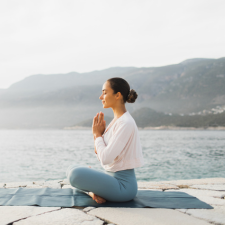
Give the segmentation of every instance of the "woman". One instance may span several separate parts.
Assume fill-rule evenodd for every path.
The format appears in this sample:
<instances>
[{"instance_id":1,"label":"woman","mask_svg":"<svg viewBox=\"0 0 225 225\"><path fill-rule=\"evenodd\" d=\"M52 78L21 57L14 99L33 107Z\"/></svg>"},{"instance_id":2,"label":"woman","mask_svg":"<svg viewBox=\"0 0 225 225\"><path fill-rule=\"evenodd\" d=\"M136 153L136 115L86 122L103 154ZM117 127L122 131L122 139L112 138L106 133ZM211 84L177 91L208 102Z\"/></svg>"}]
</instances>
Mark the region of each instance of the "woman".
<instances>
[{"instance_id":1,"label":"woman","mask_svg":"<svg viewBox=\"0 0 225 225\"><path fill-rule=\"evenodd\" d=\"M130 91L130 87L126 80L116 77L108 80L104 83L102 93L99 99L102 100L103 108L112 108L114 114L114 118L105 130L106 123L102 112L98 113L93 119L92 132L93 132L95 147L95 152L105 172L102 172L91 168L79 166L72 166L67 169L67 177L71 185L86 192L98 203L103 203L107 200L117 202L122 202L131 200L137 195L137 183L134 168L140 167L144 164L138 131L135 121L126 109L125 104L126 102L131 103L136 102L137 94L132 88Z\"/></svg>"}]
</instances>

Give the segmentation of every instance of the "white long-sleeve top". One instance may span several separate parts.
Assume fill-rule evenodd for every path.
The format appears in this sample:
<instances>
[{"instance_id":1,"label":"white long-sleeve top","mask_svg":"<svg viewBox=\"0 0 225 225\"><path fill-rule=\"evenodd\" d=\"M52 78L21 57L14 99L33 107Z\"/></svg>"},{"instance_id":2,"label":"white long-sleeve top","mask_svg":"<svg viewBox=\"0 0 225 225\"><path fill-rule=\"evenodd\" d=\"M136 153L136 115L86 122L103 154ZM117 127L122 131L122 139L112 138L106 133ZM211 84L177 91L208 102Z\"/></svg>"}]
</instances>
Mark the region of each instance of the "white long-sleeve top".
<instances>
[{"instance_id":1,"label":"white long-sleeve top","mask_svg":"<svg viewBox=\"0 0 225 225\"><path fill-rule=\"evenodd\" d=\"M131 169L138 167L141 167L144 163L138 130L137 126L135 121L127 110L122 116L118 118L115 122L102 137L95 138L95 145L97 153L97 156L102 166L106 171L110 171L114 172L122 170ZM109 127L111 122L108 127Z\"/></svg>"}]
</instances>

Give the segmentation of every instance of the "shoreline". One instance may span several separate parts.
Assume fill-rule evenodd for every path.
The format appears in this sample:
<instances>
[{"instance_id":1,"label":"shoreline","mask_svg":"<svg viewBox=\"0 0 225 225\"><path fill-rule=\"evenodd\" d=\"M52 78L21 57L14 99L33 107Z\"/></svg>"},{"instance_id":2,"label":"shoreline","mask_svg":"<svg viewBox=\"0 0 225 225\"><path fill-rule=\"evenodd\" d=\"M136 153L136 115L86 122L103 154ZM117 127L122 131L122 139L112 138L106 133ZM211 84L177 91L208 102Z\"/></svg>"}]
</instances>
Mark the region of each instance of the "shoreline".
<instances>
[{"instance_id":1,"label":"shoreline","mask_svg":"<svg viewBox=\"0 0 225 225\"><path fill-rule=\"evenodd\" d=\"M225 127L220 126L216 127L184 127L166 126L160 126L158 127L138 127L138 130L197 130L214 131L212 130L219 131L225 131ZM26 128L0 128L0 131L7 130L18 130L16 131L23 130L92 130L92 127L77 126L73 126L71 127L55 128L51 127L47 128L42 127Z\"/></svg>"},{"instance_id":2,"label":"shoreline","mask_svg":"<svg viewBox=\"0 0 225 225\"><path fill-rule=\"evenodd\" d=\"M217 130L222 131L224 130L225 132L225 127L220 126L216 127L197 127L199 128L193 127L183 127L167 126L161 126L157 127L147 127L141 128L143 127L138 127L139 130ZM75 126L73 127L64 127L63 130L89 130L93 128L91 127Z\"/></svg>"},{"instance_id":3,"label":"shoreline","mask_svg":"<svg viewBox=\"0 0 225 225\"><path fill-rule=\"evenodd\" d=\"M193 199L197 199L211 206L212 208L187 207L184 205L181 207L178 206L174 208L146 207L147 208L137 207L133 208L127 207L113 207L83 206L77 206L65 207L61 205L55 207L24 204L20 205L11 205L1 204L0 209L1 218L0 219L1 224L22 225L34 224L51 225L59 225L63 224L72 225L76 224L103 225L128 225L151 224L158 224L167 225L171 224L178 225L178 224L187 225L193 224L200 225L225 225L225 177L217 177L215 178L207 178L180 180L149 182L138 182L138 190L145 190L161 194L163 192L168 195L168 194L177 192L191 196ZM61 179L59 180L50 180L19 182L8 182L0 183L0 189L8 189L9 193L15 193L11 190L24 189L40 189L41 194L46 188L61 189L75 189L67 179Z\"/></svg>"}]
</instances>

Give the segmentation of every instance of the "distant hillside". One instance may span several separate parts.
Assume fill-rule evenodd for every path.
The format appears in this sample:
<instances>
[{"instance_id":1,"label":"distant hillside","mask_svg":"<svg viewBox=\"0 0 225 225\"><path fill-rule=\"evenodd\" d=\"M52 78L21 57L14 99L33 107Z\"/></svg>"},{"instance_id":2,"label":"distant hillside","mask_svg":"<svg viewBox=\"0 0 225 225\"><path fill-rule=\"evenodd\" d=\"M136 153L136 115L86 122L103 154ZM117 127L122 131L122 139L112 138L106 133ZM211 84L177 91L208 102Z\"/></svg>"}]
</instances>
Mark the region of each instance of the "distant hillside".
<instances>
[{"instance_id":1,"label":"distant hillside","mask_svg":"<svg viewBox=\"0 0 225 225\"><path fill-rule=\"evenodd\" d=\"M131 67L116 67L103 70L86 73L79 73L73 72L66 74L44 75L32 75L12 85L7 90L0 90L0 128L36 128L40 127L59 128L79 123L93 117L98 112L102 110L106 116L113 118L113 114L111 109L103 109L99 97L101 93L103 83L109 78L114 77L121 77L127 80L132 88L136 90L138 94L138 100L133 104L126 104L127 109L132 113L139 109L146 107L161 113L185 114L210 109L216 106L225 105L225 58L215 59L197 59L189 59L177 64L160 67L139 68ZM158 121L159 114L154 114L154 120Z\"/></svg>"},{"instance_id":2,"label":"distant hillside","mask_svg":"<svg viewBox=\"0 0 225 225\"><path fill-rule=\"evenodd\" d=\"M203 109L208 109L216 106L217 105L225 105L225 57L217 60L209 60L192 63L187 65L181 74L179 78L175 80L159 94L155 97L154 101L160 102L163 106L159 107L158 110L163 111L185 113L191 112L195 112L199 111Z\"/></svg>"},{"instance_id":3,"label":"distant hillside","mask_svg":"<svg viewBox=\"0 0 225 225\"><path fill-rule=\"evenodd\" d=\"M131 114L135 121L138 127L143 127L141 128L148 127L168 126L187 127L209 127L224 126L225 128L225 111L224 113L213 115L215 114L208 115L202 116L204 115L195 115L191 116L187 115L183 116L177 114L171 115L165 115L164 113L158 112L155 111L149 108L142 108L138 110L137 110L132 113ZM93 119L89 119L74 125L77 126L91 127L93 122ZM113 118L109 117L105 118L107 126L110 123Z\"/></svg>"},{"instance_id":4,"label":"distant hillside","mask_svg":"<svg viewBox=\"0 0 225 225\"><path fill-rule=\"evenodd\" d=\"M195 58L191 59L188 59L180 63L186 65L197 62L209 60L214 60L211 58L212 59L200 58Z\"/></svg>"},{"instance_id":5,"label":"distant hillside","mask_svg":"<svg viewBox=\"0 0 225 225\"><path fill-rule=\"evenodd\" d=\"M220 114L200 115L195 115L191 116L187 115L182 116L177 114L171 115L166 115L148 108L142 108L132 113L132 115L135 120L138 127L148 127L167 126L188 127L208 127L225 126L225 112L224 112Z\"/></svg>"},{"instance_id":6,"label":"distant hillside","mask_svg":"<svg viewBox=\"0 0 225 225\"><path fill-rule=\"evenodd\" d=\"M78 86L83 86L102 85L104 81L111 77L120 76L131 71L136 70L136 67L115 67L103 70L84 73L71 72L66 74L61 74L45 75L41 74L35 75L30 76L18 82L11 85L8 89L9 91L24 92L36 93L49 92L64 89L70 88Z\"/></svg>"}]
</instances>

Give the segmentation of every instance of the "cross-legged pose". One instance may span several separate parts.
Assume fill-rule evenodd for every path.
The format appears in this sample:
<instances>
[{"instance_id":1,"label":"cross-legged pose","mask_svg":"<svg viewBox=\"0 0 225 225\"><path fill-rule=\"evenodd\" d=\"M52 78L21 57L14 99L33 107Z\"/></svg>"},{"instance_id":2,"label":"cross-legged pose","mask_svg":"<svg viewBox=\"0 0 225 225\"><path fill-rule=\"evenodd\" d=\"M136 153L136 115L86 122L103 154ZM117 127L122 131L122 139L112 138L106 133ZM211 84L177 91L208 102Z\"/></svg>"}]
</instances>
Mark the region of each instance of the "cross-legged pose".
<instances>
[{"instance_id":1,"label":"cross-legged pose","mask_svg":"<svg viewBox=\"0 0 225 225\"><path fill-rule=\"evenodd\" d=\"M94 140L96 156L104 169L104 172L83 166L72 166L68 167L66 174L71 185L81 190L86 192L98 203L103 203L106 201L122 202L131 200L137 195L137 183L134 168L140 167L144 164L138 129L134 119L126 109L125 102L134 103L138 95L132 88L130 91L130 87L127 81L121 78L116 77L108 80L103 84L102 93L99 98L102 102L104 108L112 108L114 114L114 118L106 128L106 123L102 112L96 114L96 115L93 119L92 129Z\"/></svg>"}]
</instances>

